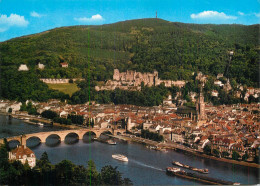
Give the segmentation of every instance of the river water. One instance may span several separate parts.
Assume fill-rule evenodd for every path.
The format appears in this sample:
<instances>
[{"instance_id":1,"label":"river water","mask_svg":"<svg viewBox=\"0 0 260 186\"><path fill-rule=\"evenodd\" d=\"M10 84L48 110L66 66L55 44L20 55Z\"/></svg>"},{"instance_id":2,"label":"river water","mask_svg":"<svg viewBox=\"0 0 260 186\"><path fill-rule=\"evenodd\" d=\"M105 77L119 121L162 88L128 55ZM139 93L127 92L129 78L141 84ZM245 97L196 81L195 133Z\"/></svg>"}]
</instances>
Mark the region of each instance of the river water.
<instances>
[{"instance_id":1,"label":"river water","mask_svg":"<svg viewBox=\"0 0 260 186\"><path fill-rule=\"evenodd\" d=\"M167 176L164 171L167 166L172 166L171 161L178 161L199 168L208 168L209 172L208 176L244 184L259 184L259 169L230 164L185 154L180 152L170 151L168 153L151 150L140 144L133 143L117 140L117 145L109 145L95 141L90 143L80 140L73 144L68 144L67 141L56 144L55 146L51 145L51 142L56 140L53 139L39 145L30 148L35 152L37 158L40 158L42 153L45 151L48 153L50 161L55 164L65 159L69 160L76 164L86 166L88 160L93 159L98 170L107 165L117 166L123 177L127 177L131 179L135 185L197 185L202 183L196 182L180 178ZM27 124L17 119L8 120L7 116L0 116L0 138L22 134L55 130L61 130L60 128L50 127L41 127ZM116 153L125 154L129 159L128 163L124 163L111 158L111 156ZM37 143L33 140L27 141L27 145L31 145Z\"/></svg>"}]
</instances>

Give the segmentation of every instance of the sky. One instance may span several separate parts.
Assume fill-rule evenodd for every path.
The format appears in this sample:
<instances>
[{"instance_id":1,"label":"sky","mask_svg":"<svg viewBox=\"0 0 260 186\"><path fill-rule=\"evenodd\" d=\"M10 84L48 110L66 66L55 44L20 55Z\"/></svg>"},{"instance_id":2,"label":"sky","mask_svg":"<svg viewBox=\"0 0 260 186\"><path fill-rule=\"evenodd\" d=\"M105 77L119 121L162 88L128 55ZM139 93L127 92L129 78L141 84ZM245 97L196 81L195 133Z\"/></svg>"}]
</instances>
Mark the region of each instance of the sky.
<instances>
[{"instance_id":1,"label":"sky","mask_svg":"<svg viewBox=\"0 0 260 186\"><path fill-rule=\"evenodd\" d=\"M99 25L113 23L126 20L146 18L155 18L156 12L159 18L173 22L193 23L204 24L210 23L213 24L241 24L248 25L260 23L260 0L0 0L0 42L17 37L41 32L58 27L78 25Z\"/></svg>"}]
</instances>

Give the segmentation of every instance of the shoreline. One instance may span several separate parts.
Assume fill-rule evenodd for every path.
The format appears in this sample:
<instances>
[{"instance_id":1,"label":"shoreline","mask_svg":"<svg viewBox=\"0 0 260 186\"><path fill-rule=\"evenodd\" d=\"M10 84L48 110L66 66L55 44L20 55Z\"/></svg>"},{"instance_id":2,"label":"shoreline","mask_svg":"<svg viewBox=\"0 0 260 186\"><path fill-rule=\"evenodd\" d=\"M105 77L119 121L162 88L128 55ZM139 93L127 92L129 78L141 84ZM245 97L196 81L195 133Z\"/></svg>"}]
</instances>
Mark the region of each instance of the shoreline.
<instances>
[{"instance_id":1,"label":"shoreline","mask_svg":"<svg viewBox=\"0 0 260 186\"><path fill-rule=\"evenodd\" d=\"M45 123L51 125L51 121L47 119L43 118L38 118L32 115L21 115L11 114L12 117L16 119L18 119L28 124L35 125L39 125L35 122L29 121L32 120L37 120L35 121ZM64 125L59 123L55 123L53 122L52 126L64 128L69 129L78 129L81 128L73 125ZM25 118L29 118L29 120L25 120ZM7 113L6 115L8 115Z\"/></svg>"},{"instance_id":2,"label":"shoreline","mask_svg":"<svg viewBox=\"0 0 260 186\"><path fill-rule=\"evenodd\" d=\"M177 149L186 153L195 155L201 157L210 159L218 161L220 161L233 164L244 166L255 168L260 168L260 165L255 163L250 163L242 161L230 160L232 159L219 158L212 156L207 155L205 154L201 154L197 152L193 151L188 151L181 149L176 148L166 144L162 144L155 141L150 140L143 138L138 137L137 139L132 138L125 136L113 136L113 137L127 141L130 141L139 143L147 145L157 146L161 148L162 150L162 148L174 150L176 151L176 149ZM141 139L138 139L139 138Z\"/></svg>"}]
</instances>

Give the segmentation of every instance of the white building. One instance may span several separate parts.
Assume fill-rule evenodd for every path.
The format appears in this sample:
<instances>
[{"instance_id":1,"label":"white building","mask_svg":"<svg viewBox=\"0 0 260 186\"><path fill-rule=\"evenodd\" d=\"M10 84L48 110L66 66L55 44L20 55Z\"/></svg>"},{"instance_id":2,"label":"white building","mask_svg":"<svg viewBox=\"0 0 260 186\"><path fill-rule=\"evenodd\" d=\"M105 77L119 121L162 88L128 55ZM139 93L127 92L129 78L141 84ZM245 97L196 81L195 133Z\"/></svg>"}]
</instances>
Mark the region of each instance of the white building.
<instances>
[{"instance_id":1,"label":"white building","mask_svg":"<svg viewBox=\"0 0 260 186\"><path fill-rule=\"evenodd\" d=\"M172 100L172 96L170 95L167 96L169 97L163 100L163 105L168 106L169 106L173 105Z\"/></svg>"},{"instance_id":2,"label":"white building","mask_svg":"<svg viewBox=\"0 0 260 186\"><path fill-rule=\"evenodd\" d=\"M214 84L221 87L224 85L220 80L216 80L218 81L214 81Z\"/></svg>"},{"instance_id":3,"label":"white building","mask_svg":"<svg viewBox=\"0 0 260 186\"><path fill-rule=\"evenodd\" d=\"M38 63L38 69L44 69L45 67L45 65L40 63Z\"/></svg>"},{"instance_id":4,"label":"white building","mask_svg":"<svg viewBox=\"0 0 260 186\"><path fill-rule=\"evenodd\" d=\"M19 71L28 71L29 70L26 64L21 64L18 70Z\"/></svg>"},{"instance_id":5,"label":"white building","mask_svg":"<svg viewBox=\"0 0 260 186\"><path fill-rule=\"evenodd\" d=\"M31 168L35 167L36 165L36 158L34 152L30 149L24 145L21 145L19 146L15 149L10 152L9 153L9 160L12 161L18 160L19 161L23 164L25 164L27 162Z\"/></svg>"},{"instance_id":6,"label":"white building","mask_svg":"<svg viewBox=\"0 0 260 186\"><path fill-rule=\"evenodd\" d=\"M211 92L211 95L214 97L218 97L218 93L219 95L218 91L214 90Z\"/></svg>"}]
</instances>

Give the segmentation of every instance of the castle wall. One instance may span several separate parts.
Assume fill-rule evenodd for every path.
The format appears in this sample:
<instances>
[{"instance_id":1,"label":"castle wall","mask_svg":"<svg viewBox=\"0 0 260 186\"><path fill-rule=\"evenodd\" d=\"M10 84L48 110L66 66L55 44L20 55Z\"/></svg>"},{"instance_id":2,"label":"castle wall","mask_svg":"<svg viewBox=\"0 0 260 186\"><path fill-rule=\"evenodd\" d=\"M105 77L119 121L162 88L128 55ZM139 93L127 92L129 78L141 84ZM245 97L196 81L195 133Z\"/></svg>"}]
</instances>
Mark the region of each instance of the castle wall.
<instances>
[{"instance_id":1,"label":"castle wall","mask_svg":"<svg viewBox=\"0 0 260 186\"><path fill-rule=\"evenodd\" d=\"M185 81L178 81L164 80L160 80L158 77L158 73L159 72L155 71L152 73L143 73L130 70L128 70L125 72L121 72L117 69L114 69L113 80L108 80L106 84L105 85L100 87L96 85L95 89L98 91L103 90L114 90L115 88L119 88L125 90L140 90L142 82L143 82L145 86L149 86L149 87L153 86L157 86L161 84L162 83L164 83L166 87L171 87L172 85L180 87L182 87L185 85Z\"/></svg>"}]
</instances>

